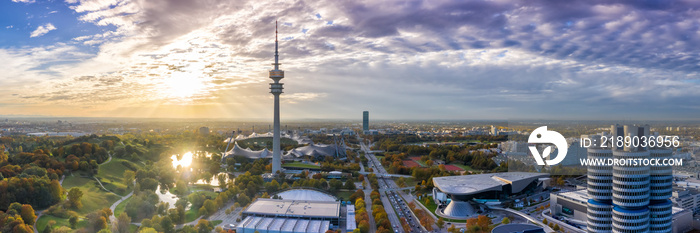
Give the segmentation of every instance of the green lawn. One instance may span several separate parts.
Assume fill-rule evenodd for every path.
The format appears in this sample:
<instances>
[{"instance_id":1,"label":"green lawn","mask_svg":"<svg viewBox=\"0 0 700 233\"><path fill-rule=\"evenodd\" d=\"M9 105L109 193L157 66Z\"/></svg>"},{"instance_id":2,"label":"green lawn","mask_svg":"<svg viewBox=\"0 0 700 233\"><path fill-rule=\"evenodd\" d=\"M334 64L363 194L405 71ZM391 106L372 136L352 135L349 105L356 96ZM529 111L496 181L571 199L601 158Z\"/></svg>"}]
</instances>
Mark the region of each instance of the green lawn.
<instances>
[{"instance_id":1,"label":"green lawn","mask_svg":"<svg viewBox=\"0 0 700 233\"><path fill-rule=\"evenodd\" d=\"M216 226L222 223L224 221L220 220L215 220L211 222L213 226Z\"/></svg>"},{"instance_id":2,"label":"green lawn","mask_svg":"<svg viewBox=\"0 0 700 233\"><path fill-rule=\"evenodd\" d=\"M352 190L354 191L339 191L336 196L340 199L344 201L348 201L350 198L350 196L356 191Z\"/></svg>"},{"instance_id":3,"label":"green lawn","mask_svg":"<svg viewBox=\"0 0 700 233\"><path fill-rule=\"evenodd\" d=\"M434 202L431 196L426 196L421 203L428 209L430 210L430 214L434 215L435 217L435 212L437 208L437 206ZM441 218L445 221L454 222L465 223L466 221L467 220L451 219L445 218L437 216L437 217ZM430 200L429 201L428 205L426 205L425 200L426 199Z\"/></svg>"},{"instance_id":4,"label":"green lawn","mask_svg":"<svg viewBox=\"0 0 700 233\"><path fill-rule=\"evenodd\" d=\"M218 195L218 193L211 191L197 191L197 193L203 194L209 198L211 199L215 199Z\"/></svg>"},{"instance_id":5,"label":"green lawn","mask_svg":"<svg viewBox=\"0 0 700 233\"><path fill-rule=\"evenodd\" d=\"M53 228L57 228L61 226L65 226L70 227L69 220L69 219L58 218L58 217L51 215L42 215L42 217L37 220L37 231L42 232L47 225L49 221L53 221L57 222L53 225ZM86 226L87 225L87 221L83 219L80 219L77 225L77 228L81 228Z\"/></svg>"},{"instance_id":6,"label":"green lawn","mask_svg":"<svg viewBox=\"0 0 700 233\"><path fill-rule=\"evenodd\" d=\"M83 193L81 201L84 207L77 211L80 215L84 216L93 211L104 208L108 208L115 202L121 198L114 194L104 191L94 179L75 176L67 176L63 182L63 186L66 190L70 190L71 188L76 187L80 189Z\"/></svg>"},{"instance_id":7,"label":"green lawn","mask_svg":"<svg viewBox=\"0 0 700 233\"><path fill-rule=\"evenodd\" d=\"M123 173L129 169L123 165L123 159L113 158L110 162L105 164L101 165L98 171L97 177L103 184L107 189L118 194L122 195L126 195L131 192L132 188L128 187L124 179ZM137 166L139 164L134 164Z\"/></svg>"},{"instance_id":8,"label":"green lawn","mask_svg":"<svg viewBox=\"0 0 700 233\"><path fill-rule=\"evenodd\" d=\"M308 164L299 162L293 162L291 163L286 163L282 165L282 167L286 167L303 168L308 168L319 169L320 167L320 166L312 164Z\"/></svg>"},{"instance_id":9,"label":"green lawn","mask_svg":"<svg viewBox=\"0 0 700 233\"><path fill-rule=\"evenodd\" d=\"M188 210L185 213L185 223L188 223L193 221L199 217L200 216L197 210L193 208Z\"/></svg>"},{"instance_id":10,"label":"green lawn","mask_svg":"<svg viewBox=\"0 0 700 233\"><path fill-rule=\"evenodd\" d=\"M469 165L464 165L454 163L449 165L453 165L461 168L465 170L466 171L479 171L479 170L471 168Z\"/></svg>"}]
</instances>

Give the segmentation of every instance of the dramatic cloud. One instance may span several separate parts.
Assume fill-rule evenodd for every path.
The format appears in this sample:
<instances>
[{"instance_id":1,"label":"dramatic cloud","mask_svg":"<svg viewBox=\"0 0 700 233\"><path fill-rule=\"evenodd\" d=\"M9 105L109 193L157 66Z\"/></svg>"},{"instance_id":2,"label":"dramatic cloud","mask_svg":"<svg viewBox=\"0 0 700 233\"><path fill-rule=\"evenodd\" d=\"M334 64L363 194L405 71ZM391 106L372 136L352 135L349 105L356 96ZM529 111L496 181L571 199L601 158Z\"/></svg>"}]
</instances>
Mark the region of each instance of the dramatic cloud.
<instances>
[{"instance_id":1,"label":"dramatic cloud","mask_svg":"<svg viewBox=\"0 0 700 233\"><path fill-rule=\"evenodd\" d=\"M42 36L51 31L56 29L56 28L53 24L49 23L46 24L41 26L40 26L35 30L31 33L30 37L38 37Z\"/></svg>"},{"instance_id":2,"label":"dramatic cloud","mask_svg":"<svg viewBox=\"0 0 700 233\"><path fill-rule=\"evenodd\" d=\"M174 113L199 117L268 117L271 110L267 73L272 59L275 20L279 21L280 56L286 73L285 84L283 115L296 118L347 117L366 109L383 118L447 118L451 119L498 118L571 118L600 119L604 117L693 119L700 113L696 101L700 96L700 3L693 1L524 1L508 0L486 1L251 1L94 0L90 1L66 1L82 23L95 24L105 29L96 34L76 35L54 48L43 47L33 52L5 51L13 56L35 57L47 50L85 46L96 50L90 58L74 50L62 61L43 61L35 67L13 65L12 72L33 72L48 77L39 82L48 89L0 98L0 103L20 100L26 107L51 103L66 109L91 106L84 115L107 116L169 116ZM56 28L49 24L38 28L31 36L40 36Z\"/></svg>"}]
</instances>

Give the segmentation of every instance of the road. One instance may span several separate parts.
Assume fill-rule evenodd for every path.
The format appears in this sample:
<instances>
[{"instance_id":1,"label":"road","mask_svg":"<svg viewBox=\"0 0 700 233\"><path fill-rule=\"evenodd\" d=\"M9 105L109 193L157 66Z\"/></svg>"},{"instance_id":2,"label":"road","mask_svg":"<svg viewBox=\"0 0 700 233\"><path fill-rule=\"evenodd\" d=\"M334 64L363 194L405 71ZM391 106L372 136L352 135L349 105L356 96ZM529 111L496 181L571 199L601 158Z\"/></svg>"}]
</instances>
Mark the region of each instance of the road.
<instances>
[{"instance_id":1,"label":"road","mask_svg":"<svg viewBox=\"0 0 700 233\"><path fill-rule=\"evenodd\" d=\"M401 188L390 178L397 175L390 174L386 171L370 149L370 146L365 144L362 139L358 136L361 148L365 153L369 166L378 177L378 183L380 192L385 209L395 232L404 232L400 219L401 217L405 217L411 227L411 232L426 232L420 225L418 220L408 207L407 203L414 200L412 196L401 191L396 192L395 190L405 190ZM435 225L433 229L438 229ZM396 213L394 210L395 207Z\"/></svg>"}]
</instances>

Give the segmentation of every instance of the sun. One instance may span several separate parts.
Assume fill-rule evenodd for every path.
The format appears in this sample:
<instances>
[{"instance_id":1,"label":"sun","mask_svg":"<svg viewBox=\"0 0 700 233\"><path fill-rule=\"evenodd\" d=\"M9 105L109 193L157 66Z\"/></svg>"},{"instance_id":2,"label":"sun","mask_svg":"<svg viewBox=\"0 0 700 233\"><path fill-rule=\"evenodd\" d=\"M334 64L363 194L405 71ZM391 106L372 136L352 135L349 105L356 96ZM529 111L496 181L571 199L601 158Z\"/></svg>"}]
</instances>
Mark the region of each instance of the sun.
<instances>
[{"instance_id":1,"label":"sun","mask_svg":"<svg viewBox=\"0 0 700 233\"><path fill-rule=\"evenodd\" d=\"M165 79L165 84L162 90L165 97L170 98L176 98L183 99L190 98L196 95L205 89L205 86L202 79L198 78L197 75L192 74L184 72L178 72L172 74L169 78Z\"/></svg>"},{"instance_id":2,"label":"sun","mask_svg":"<svg viewBox=\"0 0 700 233\"><path fill-rule=\"evenodd\" d=\"M176 155L173 155L171 156L173 167L176 168L179 166L182 167L188 167L192 164L193 158L193 154L192 152L188 152L184 154L183 154L180 160L178 160Z\"/></svg>"}]
</instances>

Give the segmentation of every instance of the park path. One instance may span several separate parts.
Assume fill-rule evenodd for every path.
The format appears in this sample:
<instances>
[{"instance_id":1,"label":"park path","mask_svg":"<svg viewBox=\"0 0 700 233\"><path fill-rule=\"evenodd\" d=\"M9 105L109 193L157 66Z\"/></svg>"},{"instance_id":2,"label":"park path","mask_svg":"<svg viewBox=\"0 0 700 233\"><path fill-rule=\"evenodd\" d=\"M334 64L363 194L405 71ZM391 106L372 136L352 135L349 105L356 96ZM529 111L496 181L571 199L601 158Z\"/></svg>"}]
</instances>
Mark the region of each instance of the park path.
<instances>
[{"instance_id":1,"label":"park path","mask_svg":"<svg viewBox=\"0 0 700 233\"><path fill-rule=\"evenodd\" d=\"M110 221L114 224L117 220L115 212L117 205L119 205L119 204L133 195L134 191L132 189L132 192L131 192L125 196L122 197L122 198L111 205L110 210L111 210L113 214L110 217ZM134 183L135 185L135 182Z\"/></svg>"},{"instance_id":2,"label":"park path","mask_svg":"<svg viewBox=\"0 0 700 233\"><path fill-rule=\"evenodd\" d=\"M108 152L109 157L108 160L107 160L100 164L98 165L103 165L110 162L112 159L112 154Z\"/></svg>"}]
</instances>

